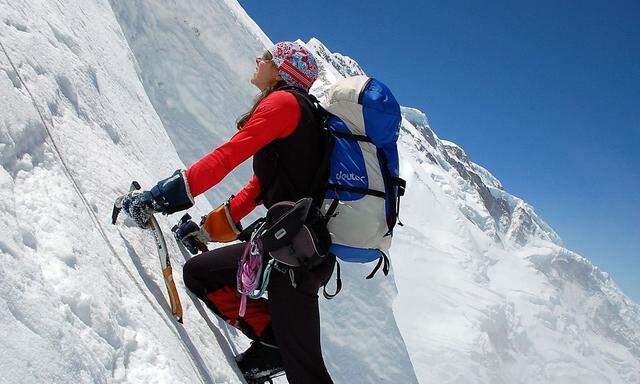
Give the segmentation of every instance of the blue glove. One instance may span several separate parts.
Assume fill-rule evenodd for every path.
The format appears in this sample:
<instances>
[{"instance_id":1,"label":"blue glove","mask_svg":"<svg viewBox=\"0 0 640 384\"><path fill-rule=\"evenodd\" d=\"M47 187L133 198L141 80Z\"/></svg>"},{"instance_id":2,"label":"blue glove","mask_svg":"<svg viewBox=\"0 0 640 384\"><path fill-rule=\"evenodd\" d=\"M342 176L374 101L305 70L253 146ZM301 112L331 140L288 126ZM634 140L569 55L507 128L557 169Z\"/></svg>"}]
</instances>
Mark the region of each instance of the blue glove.
<instances>
[{"instance_id":1,"label":"blue glove","mask_svg":"<svg viewBox=\"0 0 640 384\"><path fill-rule=\"evenodd\" d=\"M199 251L208 251L206 244L211 241L210 237L206 231L192 220L190 214L185 214L181 219L179 223L172 228L176 240L183 244L188 251L194 255L199 253Z\"/></svg>"},{"instance_id":2,"label":"blue glove","mask_svg":"<svg viewBox=\"0 0 640 384\"><path fill-rule=\"evenodd\" d=\"M154 201L157 206L157 210L165 214L170 214L190 208L194 205L193 197L191 196L184 171L176 170L172 176L166 179L160 181L149 191Z\"/></svg>"},{"instance_id":3,"label":"blue glove","mask_svg":"<svg viewBox=\"0 0 640 384\"><path fill-rule=\"evenodd\" d=\"M121 203L125 213L133 219L140 228L147 228L152 215L157 212L165 214L170 214L182 210L190 208L193 204L193 198L189 190L184 171L176 170L173 175L166 179L161 180L149 191L135 191L131 192L124 197Z\"/></svg>"},{"instance_id":4,"label":"blue glove","mask_svg":"<svg viewBox=\"0 0 640 384\"><path fill-rule=\"evenodd\" d=\"M122 201L122 208L129 217L131 217L140 228L147 228L150 220L154 213L158 211L159 206L158 205L149 191L134 191L126 194Z\"/></svg>"}]
</instances>

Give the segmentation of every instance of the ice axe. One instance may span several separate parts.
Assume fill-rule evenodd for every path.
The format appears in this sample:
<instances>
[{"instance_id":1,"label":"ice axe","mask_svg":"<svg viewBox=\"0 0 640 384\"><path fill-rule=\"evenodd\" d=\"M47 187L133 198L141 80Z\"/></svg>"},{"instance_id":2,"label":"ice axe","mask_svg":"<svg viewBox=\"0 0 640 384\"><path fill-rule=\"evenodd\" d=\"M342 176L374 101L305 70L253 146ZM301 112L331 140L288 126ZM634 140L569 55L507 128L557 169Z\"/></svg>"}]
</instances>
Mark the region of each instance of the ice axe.
<instances>
[{"instance_id":1,"label":"ice axe","mask_svg":"<svg viewBox=\"0 0 640 384\"><path fill-rule=\"evenodd\" d=\"M151 216L149 223L149 228L153 233L161 265L163 277L168 293L172 315L178 322L183 323L183 310L173 277L171 264L164 236L155 217ZM117 198L114 204L112 215L112 224L115 225L119 214L122 208L122 201L124 197L133 192L142 188L137 181L133 181L131 185L128 193Z\"/></svg>"}]
</instances>

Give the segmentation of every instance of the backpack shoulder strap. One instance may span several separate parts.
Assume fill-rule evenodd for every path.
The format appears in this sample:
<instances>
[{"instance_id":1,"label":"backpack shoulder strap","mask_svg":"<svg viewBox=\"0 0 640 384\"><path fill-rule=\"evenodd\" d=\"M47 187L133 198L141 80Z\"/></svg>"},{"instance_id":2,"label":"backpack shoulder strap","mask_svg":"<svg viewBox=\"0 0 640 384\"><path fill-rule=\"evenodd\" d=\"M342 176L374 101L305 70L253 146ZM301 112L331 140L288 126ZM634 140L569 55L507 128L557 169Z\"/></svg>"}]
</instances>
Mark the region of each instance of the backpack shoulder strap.
<instances>
[{"instance_id":1,"label":"backpack shoulder strap","mask_svg":"<svg viewBox=\"0 0 640 384\"><path fill-rule=\"evenodd\" d=\"M280 91L286 91L299 96L310 104L314 113L324 125L324 123L329 114L329 112L324 109L318 99L313 95L297 87L291 86L286 84L274 89Z\"/></svg>"},{"instance_id":2,"label":"backpack shoulder strap","mask_svg":"<svg viewBox=\"0 0 640 384\"><path fill-rule=\"evenodd\" d=\"M278 88L278 90L284 90L299 96L303 100L309 104L319 124L321 131L323 142L323 156L317 172L309 188L308 193L312 198L315 206L320 207L324 199L325 191L328 184L328 177L329 167L335 139L332 133L326 128L326 123L330 113L324 109L319 101L315 96L296 87L286 85Z\"/></svg>"}]
</instances>

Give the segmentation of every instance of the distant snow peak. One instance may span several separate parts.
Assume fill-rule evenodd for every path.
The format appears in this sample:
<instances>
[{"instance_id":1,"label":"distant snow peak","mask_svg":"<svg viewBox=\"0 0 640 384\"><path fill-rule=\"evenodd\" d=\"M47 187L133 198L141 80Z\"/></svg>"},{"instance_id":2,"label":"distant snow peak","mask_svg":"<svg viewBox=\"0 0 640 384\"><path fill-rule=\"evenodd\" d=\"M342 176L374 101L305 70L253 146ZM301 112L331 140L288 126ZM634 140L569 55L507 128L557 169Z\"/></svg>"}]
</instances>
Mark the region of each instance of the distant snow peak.
<instances>
[{"instance_id":1,"label":"distant snow peak","mask_svg":"<svg viewBox=\"0 0 640 384\"><path fill-rule=\"evenodd\" d=\"M461 147L454 143L453 142L442 139L441 142L449 154L456 157L457 159L466 163L466 164L470 164L466 153Z\"/></svg>"},{"instance_id":2,"label":"distant snow peak","mask_svg":"<svg viewBox=\"0 0 640 384\"><path fill-rule=\"evenodd\" d=\"M462 147L453 142L438 138L430 126L426 114L415 108L402 107L401 111L404 117L402 133L410 137L407 143L417 149L431 163L437 167L431 176L450 194L461 213L498 244L503 245L505 240L511 245L524 246L535 240L544 240L560 245L561 241L557 234L541 219L537 215L534 210L520 199L507 193L499 180L483 167L471 161ZM441 175L446 173L447 177Z\"/></svg>"},{"instance_id":3,"label":"distant snow peak","mask_svg":"<svg viewBox=\"0 0 640 384\"><path fill-rule=\"evenodd\" d=\"M344 78L357 75L364 75L365 73L356 61L347 56L342 55L338 53L333 53L321 42L317 38L312 38L306 43L297 39L298 43L308 48L314 55L319 67L319 73L318 78L315 82L310 91L314 95L321 101L325 98L331 85Z\"/></svg>"},{"instance_id":4,"label":"distant snow peak","mask_svg":"<svg viewBox=\"0 0 640 384\"><path fill-rule=\"evenodd\" d=\"M412 124L417 127L423 128L426 127L430 128L429 120L425 113L418 109L409 107L401 106L401 112L404 117Z\"/></svg>"},{"instance_id":5,"label":"distant snow peak","mask_svg":"<svg viewBox=\"0 0 640 384\"><path fill-rule=\"evenodd\" d=\"M356 61L349 57L338 53L333 53L321 42L317 38L312 38L305 44L318 56L319 56L339 72L343 77L347 77L366 74L363 70Z\"/></svg>"}]
</instances>

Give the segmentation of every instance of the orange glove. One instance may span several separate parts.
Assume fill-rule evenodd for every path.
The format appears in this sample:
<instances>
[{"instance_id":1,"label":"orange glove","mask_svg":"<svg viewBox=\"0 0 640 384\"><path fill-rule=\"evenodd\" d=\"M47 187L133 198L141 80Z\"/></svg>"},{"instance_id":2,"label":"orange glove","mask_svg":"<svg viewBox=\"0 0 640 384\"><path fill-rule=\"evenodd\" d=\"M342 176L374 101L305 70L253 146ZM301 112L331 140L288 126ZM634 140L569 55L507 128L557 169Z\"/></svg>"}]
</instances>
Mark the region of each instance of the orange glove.
<instances>
[{"instance_id":1,"label":"orange glove","mask_svg":"<svg viewBox=\"0 0 640 384\"><path fill-rule=\"evenodd\" d=\"M240 225L233 222L229 209L229 201L221 205L209 213L201 224L201 226L209 235L211 241L222 242L230 242L236 240L238 235L241 231Z\"/></svg>"}]
</instances>

